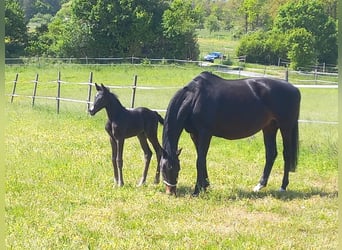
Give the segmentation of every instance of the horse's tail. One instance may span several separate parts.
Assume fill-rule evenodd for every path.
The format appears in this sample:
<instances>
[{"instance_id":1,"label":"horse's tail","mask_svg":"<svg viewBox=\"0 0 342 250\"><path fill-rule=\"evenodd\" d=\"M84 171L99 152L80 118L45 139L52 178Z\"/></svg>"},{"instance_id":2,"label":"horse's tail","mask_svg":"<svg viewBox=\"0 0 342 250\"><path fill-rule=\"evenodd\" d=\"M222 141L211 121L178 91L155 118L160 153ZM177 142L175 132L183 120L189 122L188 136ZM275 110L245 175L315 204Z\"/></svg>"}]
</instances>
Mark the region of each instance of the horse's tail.
<instances>
[{"instance_id":1,"label":"horse's tail","mask_svg":"<svg viewBox=\"0 0 342 250\"><path fill-rule=\"evenodd\" d=\"M155 111L157 117L160 124L161 123L163 126L164 124L164 119L159 113Z\"/></svg>"},{"instance_id":2,"label":"horse's tail","mask_svg":"<svg viewBox=\"0 0 342 250\"><path fill-rule=\"evenodd\" d=\"M291 151L291 155L290 160L291 158L290 166L290 170L291 172L295 172L297 167L299 151L299 135L298 120L297 120L292 129L291 134L291 141L292 145Z\"/></svg>"}]
</instances>

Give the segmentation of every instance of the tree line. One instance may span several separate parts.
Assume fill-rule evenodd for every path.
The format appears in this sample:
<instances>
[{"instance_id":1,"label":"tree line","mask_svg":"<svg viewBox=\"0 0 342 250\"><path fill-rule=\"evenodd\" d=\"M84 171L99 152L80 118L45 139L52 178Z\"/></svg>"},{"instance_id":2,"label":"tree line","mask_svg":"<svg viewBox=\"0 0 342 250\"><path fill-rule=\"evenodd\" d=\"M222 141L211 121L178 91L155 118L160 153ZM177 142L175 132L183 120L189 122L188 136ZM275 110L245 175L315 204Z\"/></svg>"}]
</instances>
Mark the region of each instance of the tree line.
<instances>
[{"instance_id":1,"label":"tree line","mask_svg":"<svg viewBox=\"0 0 342 250\"><path fill-rule=\"evenodd\" d=\"M211 32L223 30L230 32L235 39L239 39L240 43L236 51L237 55L246 55L246 61L268 64L274 64L281 58L291 60L291 66L295 68L322 62L336 64L337 58L337 0L234 0L224 1L196 0L5 0L5 39L6 57L35 56L68 57L109 57L130 56L186 59L191 60L198 60L200 53L197 41L197 30L206 28Z\"/></svg>"}]
</instances>

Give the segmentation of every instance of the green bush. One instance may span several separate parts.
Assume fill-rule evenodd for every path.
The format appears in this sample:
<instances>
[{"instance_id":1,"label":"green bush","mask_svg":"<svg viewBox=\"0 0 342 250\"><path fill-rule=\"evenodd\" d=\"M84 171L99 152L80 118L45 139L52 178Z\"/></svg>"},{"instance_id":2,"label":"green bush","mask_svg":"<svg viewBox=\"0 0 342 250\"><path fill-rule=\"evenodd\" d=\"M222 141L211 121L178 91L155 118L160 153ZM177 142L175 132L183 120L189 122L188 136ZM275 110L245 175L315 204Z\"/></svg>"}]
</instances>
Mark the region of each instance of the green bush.
<instances>
[{"instance_id":1,"label":"green bush","mask_svg":"<svg viewBox=\"0 0 342 250\"><path fill-rule=\"evenodd\" d=\"M289 32L288 37L288 43L289 47L288 56L291 61L291 68L297 70L301 68L305 68L312 65L316 62L317 58L313 49L314 42L314 38L312 34L303 28L297 28L299 29L294 29Z\"/></svg>"},{"instance_id":2,"label":"green bush","mask_svg":"<svg viewBox=\"0 0 342 250\"><path fill-rule=\"evenodd\" d=\"M268 32L260 31L256 31L258 32L251 33L243 37L237 49L237 55L240 56L246 55L246 62L254 63L269 64L277 64L279 58L286 58L287 52L286 50L287 46L285 45L286 41L285 35L281 33L272 31Z\"/></svg>"}]
</instances>

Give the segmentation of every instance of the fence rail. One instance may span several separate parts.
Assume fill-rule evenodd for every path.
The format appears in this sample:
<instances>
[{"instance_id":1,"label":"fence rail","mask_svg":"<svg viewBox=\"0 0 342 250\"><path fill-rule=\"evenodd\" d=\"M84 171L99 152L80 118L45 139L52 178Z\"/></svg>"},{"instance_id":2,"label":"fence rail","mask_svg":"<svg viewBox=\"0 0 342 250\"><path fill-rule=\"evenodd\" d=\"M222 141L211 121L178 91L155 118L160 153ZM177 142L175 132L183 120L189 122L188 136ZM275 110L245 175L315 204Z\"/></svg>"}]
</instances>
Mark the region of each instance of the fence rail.
<instances>
[{"instance_id":1,"label":"fence rail","mask_svg":"<svg viewBox=\"0 0 342 250\"><path fill-rule=\"evenodd\" d=\"M37 92L39 80L39 76L40 75L36 74L35 78L32 82L34 83L32 95L17 94L17 87L19 76L17 72L13 81L13 85L11 94L6 94L11 97L9 102L13 103L15 97L32 98L32 108L35 104L35 99L43 99L52 100L56 101L56 111L58 115L60 113L60 109L61 101L71 102L78 103L86 104L88 111L92 103L91 98L94 84L93 81L93 72L90 72L88 82L73 83L62 81L61 77L61 73L62 72L58 71L57 80L48 82L56 84L57 82L56 96L38 96ZM63 84L73 84L84 85L88 86L87 98L83 100L61 97L61 89ZM179 89L179 87L175 87L169 86L168 87L162 86L155 87L145 86L138 86L138 76L135 74L132 85L128 86L112 85L107 87L111 89L132 89L131 100L131 104L130 109L133 109L135 105L136 89L148 90L171 89ZM339 85L297 85L295 84L293 85L299 88L332 89L337 89ZM299 120L299 122L304 123L312 123L327 124L336 125L339 123L335 121L323 121L303 120ZM159 112L166 112L166 109L152 109Z\"/></svg>"}]
</instances>

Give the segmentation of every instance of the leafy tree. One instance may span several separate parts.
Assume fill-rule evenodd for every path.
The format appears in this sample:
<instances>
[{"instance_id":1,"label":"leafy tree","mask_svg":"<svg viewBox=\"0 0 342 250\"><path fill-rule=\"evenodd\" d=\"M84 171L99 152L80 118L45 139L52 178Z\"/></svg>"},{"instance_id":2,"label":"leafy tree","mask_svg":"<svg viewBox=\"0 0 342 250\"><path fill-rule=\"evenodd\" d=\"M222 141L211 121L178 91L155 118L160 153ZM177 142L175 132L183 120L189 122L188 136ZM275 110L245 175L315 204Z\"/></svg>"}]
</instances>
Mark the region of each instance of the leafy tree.
<instances>
[{"instance_id":1,"label":"leafy tree","mask_svg":"<svg viewBox=\"0 0 342 250\"><path fill-rule=\"evenodd\" d=\"M94 57L124 56L131 55L143 57L153 57L151 56L191 59L197 59L199 52L196 37L195 29L198 24L197 20L200 16L198 10L193 8L190 1L174 1L168 5L164 0L147 0L143 1L129 0L75 0L61 6L62 7L48 27L49 31L40 37L40 48L47 48L46 54L55 56Z\"/></svg>"},{"instance_id":2,"label":"leafy tree","mask_svg":"<svg viewBox=\"0 0 342 250\"><path fill-rule=\"evenodd\" d=\"M61 12L58 12L55 19L49 26L48 42L52 42L49 53L62 56L73 56L77 57L84 56L92 57L133 55L138 56L150 55L156 52L159 48L160 39L157 37L162 35L161 18L165 6L158 0L139 1L127 0L116 1L106 0L94 0L90 1L82 0L76 0L62 6Z\"/></svg>"},{"instance_id":3,"label":"leafy tree","mask_svg":"<svg viewBox=\"0 0 342 250\"><path fill-rule=\"evenodd\" d=\"M170 5L168 9L164 12L163 17L163 23L164 35L166 39L165 43L166 45L165 56L170 57L170 56L183 59L197 59L199 54L199 49L198 47L195 29L198 24L199 17L200 17L199 11L200 10L192 7L192 1L188 0L183 1L181 0L174 0Z\"/></svg>"},{"instance_id":4,"label":"leafy tree","mask_svg":"<svg viewBox=\"0 0 342 250\"><path fill-rule=\"evenodd\" d=\"M27 32L26 23L24 19L24 13L17 0L5 0L5 57L15 57L20 56L24 54L24 49L26 46L28 38Z\"/></svg>"},{"instance_id":5,"label":"leafy tree","mask_svg":"<svg viewBox=\"0 0 342 250\"><path fill-rule=\"evenodd\" d=\"M261 31L259 31L244 36L241 40L239 45L237 49L237 56L245 56L246 54L246 60L247 62L260 63L265 63L267 59L267 54L265 45L266 37L266 33Z\"/></svg>"},{"instance_id":6,"label":"leafy tree","mask_svg":"<svg viewBox=\"0 0 342 250\"><path fill-rule=\"evenodd\" d=\"M286 34L271 31L267 32L262 31L258 31L246 35L242 38L239 45L237 49L237 55L242 56L246 55L246 60L247 62L267 64L277 64L279 58L287 58L287 52L288 54L287 45Z\"/></svg>"},{"instance_id":7,"label":"leafy tree","mask_svg":"<svg viewBox=\"0 0 342 250\"><path fill-rule=\"evenodd\" d=\"M215 15L211 15L207 17L206 22L206 27L209 31L211 33L217 31L219 31L221 28L220 23L218 19Z\"/></svg>"},{"instance_id":8,"label":"leafy tree","mask_svg":"<svg viewBox=\"0 0 342 250\"><path fill-rule=\"evenodd\" d=\"M288 57L291 61L291 67L294 69L304 68L312 65L316 61L316 57L315 53L312 49L314 44L314 38L312 34L303 28L297 28L299 29L294 29L289 32L288 37L288 44L289 46Z\"/></svg>"},{"instance_id":9,"label":"leafy tree","mask_svg":"<svg viewBox=\"0 0 342 250\"><path fill-rule=\"evenodd\" d=\"M69 0L19 0L19 2L24 11L25 20L27 21L29 20L37 14L39 13L42 14L46 14L55 15L60 9L63 3L65 3Z\"/></svg>"},{"instance_id":10,"label":"leafy tree","mask_svg":"<svg viewBox=\"0 0 342 250\"><path fill-rule=\"evenodd\" d=\"M240 12L244 15L245 23L245 33L247 33L249 29L254 30L259 24L260 17L261 11L261 7L262 3L261 0L243 0L241 5L240 8Z\"/></svg>"},{"instance_id":11,"label":"leafy tree","mask_svg":"<svg viewBox=\"0 0 342 250\"><path fill-rule=\"evenodd\" d=\"M291 0L280 8L279 12L274 22L274 28L282 32L290 32L294 29L302 28L311 33L314 38L314 43L312 47L314 54L316 54L319 62L336 63L337 57L336 23L326 12L322 3L317 0Z\"/></svg>"}]
</instances>

